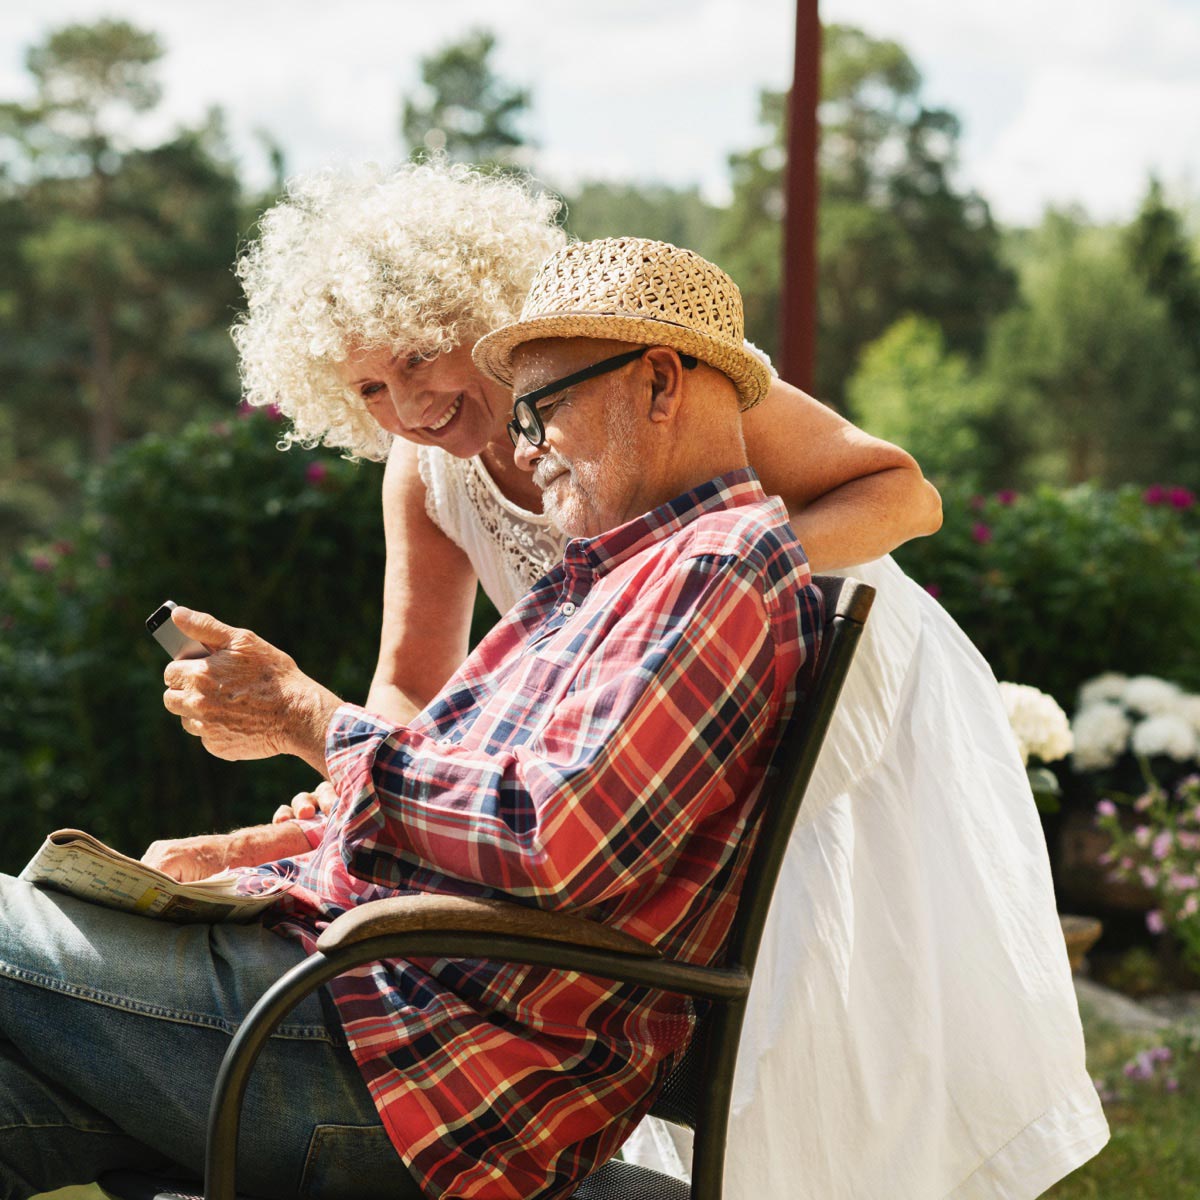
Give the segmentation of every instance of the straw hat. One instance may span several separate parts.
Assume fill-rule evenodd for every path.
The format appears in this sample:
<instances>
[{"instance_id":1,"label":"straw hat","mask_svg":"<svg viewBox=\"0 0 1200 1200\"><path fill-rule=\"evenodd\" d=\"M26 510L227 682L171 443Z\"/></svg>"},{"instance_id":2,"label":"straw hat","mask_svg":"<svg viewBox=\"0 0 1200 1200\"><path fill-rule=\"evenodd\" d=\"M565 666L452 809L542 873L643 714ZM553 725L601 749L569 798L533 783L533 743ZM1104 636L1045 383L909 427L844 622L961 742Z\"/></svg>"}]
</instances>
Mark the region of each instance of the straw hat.
<instances>
[{"instance_id":1,"label":"straw hat","mask_svg":"<svg viewBox=\"0 0 1200 1200\"><path fill-rule=\"evenodd\" d=\"M725 374L736 386L743 412L759 402L768 390L772 375L763 361L744 347L742 300L738 288L725 273L692 251L647 239L617 238L570 244L547 260L536 275L519 320L480 338L472 351L475 364L487 376L511 387L513 353L520 345L542 338L601 338L650 346L663 345L694 356Z\"/></svg>"}]
</instances>

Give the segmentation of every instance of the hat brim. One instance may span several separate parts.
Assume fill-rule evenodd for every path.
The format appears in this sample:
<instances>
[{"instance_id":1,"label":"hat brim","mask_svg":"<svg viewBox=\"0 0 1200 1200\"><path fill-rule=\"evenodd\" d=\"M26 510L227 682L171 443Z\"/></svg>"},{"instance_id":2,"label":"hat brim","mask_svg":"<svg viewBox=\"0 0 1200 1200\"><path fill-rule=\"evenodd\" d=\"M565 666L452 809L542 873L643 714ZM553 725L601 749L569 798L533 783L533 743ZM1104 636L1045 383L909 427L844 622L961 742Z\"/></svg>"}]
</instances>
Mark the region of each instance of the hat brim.
<instances>
[{"instance_id":1,"label":"hat brim","mask_svg":"<svg viewBox=\"0 0 1200 1200\"><path fill-rule=\"evenodd\" d=\"M600 338L650 346L663 345L693 356L725 374L734 385L739 395L739 409L744 412L765 398L772 379L772 372L761 359L744 348L667 321L619 314L578 312L546 314L505 326L482 337L472 349L473 362L484 374L506 386L512 386L512 355L518 347L534 340L557 338Z\"/></svg>"}]
</instances>

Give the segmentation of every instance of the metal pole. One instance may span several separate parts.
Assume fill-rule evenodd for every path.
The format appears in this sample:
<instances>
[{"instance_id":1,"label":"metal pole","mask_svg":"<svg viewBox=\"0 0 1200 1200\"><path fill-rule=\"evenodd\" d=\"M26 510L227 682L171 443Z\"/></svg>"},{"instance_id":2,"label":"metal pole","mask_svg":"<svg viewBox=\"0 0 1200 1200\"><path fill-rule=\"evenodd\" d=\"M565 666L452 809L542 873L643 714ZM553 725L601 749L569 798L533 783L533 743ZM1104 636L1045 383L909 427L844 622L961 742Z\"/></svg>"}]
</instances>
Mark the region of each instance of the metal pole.
<instances>
[{"instance_id":1,"label":"metal pole","mask_svg":"<svg viewBox=\"0 0 1200 1200\"><path fill-rule=\"evenodd\" d=\"M817 0L797 0L794 67L788 114L781 310L780 373L785 380L810 393L815 385L817 309L817 216L818 194L817 165L820 82L820 24Z\"/></svg>"}]
</instances>

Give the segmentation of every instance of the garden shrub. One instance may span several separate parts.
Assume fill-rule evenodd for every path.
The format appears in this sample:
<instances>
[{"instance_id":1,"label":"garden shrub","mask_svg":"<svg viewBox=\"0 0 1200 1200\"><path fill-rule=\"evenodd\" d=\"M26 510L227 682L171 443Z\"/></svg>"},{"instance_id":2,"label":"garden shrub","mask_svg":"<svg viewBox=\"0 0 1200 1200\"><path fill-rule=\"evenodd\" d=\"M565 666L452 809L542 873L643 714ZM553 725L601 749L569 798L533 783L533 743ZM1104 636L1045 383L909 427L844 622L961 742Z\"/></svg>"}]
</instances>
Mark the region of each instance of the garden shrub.
<instances>
[{"instance_id":1,"label":"garden shrub","mask_svg":"<svg viewBox=\"0 0 1200 1200\"><path fill-rule=\"evenodd\" d=\"M1125 487L1113 492L1086 486L1061 491L1046 486L1025 495L1005 491L984 497L950 485L943 489L944 526L938 535L903 545L894 556L907 572L938 598L988 660L998 678L1032 685L1053 695L1068 712L1073 711L1079 684L1103 671L1158 675L1194 691L1200 688L1200 541L1194 497L1182 489Z\"/></svg>"},{"instance_id":2,"label":"garden shrub","mask_svg":"<svg viewBox=\"0 0 1200 1200\"><path fill-rule=\"evenodd\" d=\"M213 758L161 707L163 651L145 632L144 618L166 598L211 612L230 624L249 627L291 653L305 671L350 700L362 701L367 692L377 656L384 557L377 468L316 452L275 449L280 426L257 411L219 424L194 424L171 437L150 436L120 451L85 483L87 516L52 544L32 547L9 565L0 593L0 868L18 871L48 830L61 826L81 826L129 853L139 854L151 840L268 821L276 806L316 781L311 769L294 759L229 764Z\"/></svg>"}]
</instances>

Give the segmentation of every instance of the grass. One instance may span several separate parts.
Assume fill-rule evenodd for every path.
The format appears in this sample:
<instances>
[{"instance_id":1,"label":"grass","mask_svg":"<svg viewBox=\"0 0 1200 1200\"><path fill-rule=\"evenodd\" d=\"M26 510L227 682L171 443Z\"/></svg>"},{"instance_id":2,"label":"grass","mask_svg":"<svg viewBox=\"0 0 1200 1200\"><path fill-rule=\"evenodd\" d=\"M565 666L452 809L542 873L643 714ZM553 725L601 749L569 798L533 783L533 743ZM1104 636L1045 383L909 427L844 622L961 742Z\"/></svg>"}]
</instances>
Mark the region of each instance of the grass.
<instances>
[{"instance_id":1,"label":"grass","mask_svg":"<svg viewBox=\"0 0 1200 1200\"><path fill-rule=\"evenodd\" d=\"M1173 1050L1173 1062L1156 1067L1153 1079L1129 1080L1122 1069L1139 1052L1164 1043L1160 1036L1128 1033L1096 1021L1085 1007L1083 1014L1090 1072L1116 1094L1104 1104L1112 1135L1109 1143L1096 1157L1043 1195L1054 1200L1200 1200L1200 1047L1196 1039L1170 1035L1165 1042ZM1168 1092L1163 1085L1168 1076L1178 1080L1178 1091Z\"/></svg>"}]
</instances>

